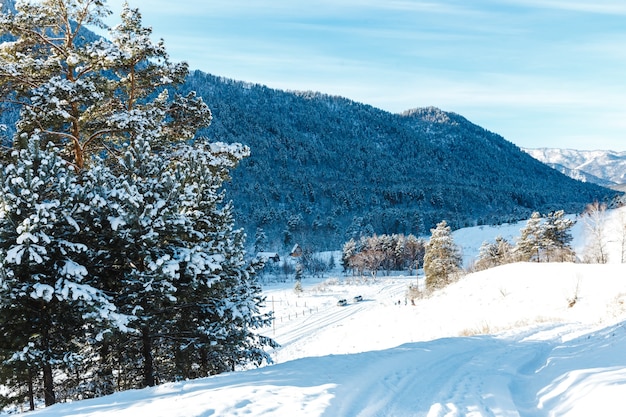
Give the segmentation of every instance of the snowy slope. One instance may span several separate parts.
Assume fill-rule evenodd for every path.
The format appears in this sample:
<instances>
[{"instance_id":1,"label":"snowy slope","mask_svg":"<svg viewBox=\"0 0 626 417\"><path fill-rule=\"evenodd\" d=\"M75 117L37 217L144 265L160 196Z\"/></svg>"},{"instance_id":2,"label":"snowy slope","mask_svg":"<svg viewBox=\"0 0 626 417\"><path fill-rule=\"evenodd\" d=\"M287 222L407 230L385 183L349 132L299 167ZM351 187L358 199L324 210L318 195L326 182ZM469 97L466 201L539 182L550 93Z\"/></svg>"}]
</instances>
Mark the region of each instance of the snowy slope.
<instances>
[{"instance_id":1,"label":"snowy slope","mask_svg":"<svg viewBox=\"0 0 626 417\"><path fill-rule=\"evenodd\" d=\"M198 380L166 384L154 388L125 392L102 398L54 406L31 415L53 417L166 416L170 417L245 416L528 416L622 416L626 398L626 264L591 265L575 264L520 264L507 265L467 276L432 297L405 304L404 290L417 277L379 277L375 282L346 277L319 281L305 280L305 292L299 296L292 291L293 282L266 288L268 307L276 311L275 327L265 331L283 345L273 355L277 364ZM479 241L489 233L485 227L463 232ZM348 306L337 307L337 299L348 298ZM363 302L353 302L354 295L363 295ZM585 237L578 230L576 246ZM501 227L491 238L504 231Z\"/></svg>"}]
</instances>

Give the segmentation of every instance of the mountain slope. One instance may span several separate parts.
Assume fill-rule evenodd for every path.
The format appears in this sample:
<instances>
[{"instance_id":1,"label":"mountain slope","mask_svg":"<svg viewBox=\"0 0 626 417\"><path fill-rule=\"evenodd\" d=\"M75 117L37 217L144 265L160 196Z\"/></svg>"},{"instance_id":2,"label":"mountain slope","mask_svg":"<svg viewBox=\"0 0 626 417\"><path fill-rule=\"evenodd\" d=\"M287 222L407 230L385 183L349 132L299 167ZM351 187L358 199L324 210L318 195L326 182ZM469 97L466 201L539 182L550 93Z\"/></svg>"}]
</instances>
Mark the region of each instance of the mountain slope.
<instances>
[{"instance_id":1,"label":"mountain slope","mask_svg":"<svg viewBox=\"0 0 626 417\"><path fill-rule=\"evenodd\" d=\"M611 192L593 185L577 182L547 167L501 137L469 122L461 116L434 108L416 109L400 114L394 114L343 98L308 92L285 92L258 85L234 81L195 71L189 77L183 91L194 90L206 100L214 115L213 124L203 133L212 139L229 142L238 141L251 146L252 156L235 171L228 191L235 204L238 222L253 236L257 227L263 228L269 237L269 245L290 247L295 242L306 245L335 248L349 238L364 233L425 233L443 218L455 228L469 225L509 221L528 217L531 212L561 209L578 212L589 201L605 199Z\"/></svg>"},{"instance_id":2,"label":"mountain slope","mask_svg":"<svg viewBox=\"0 0 626 417\"><path fill-rule=\"evenodd\" d=\"M574 178L584 181L592 182L603 186L617 184L626 184L626 152L604 151L599 150L591 151L567 149L541 148L536 149L523 149L528 153L535 158L558 169L562 172ZM557 167L565 167L562 169Z\"/></svg>"}]
</instances>

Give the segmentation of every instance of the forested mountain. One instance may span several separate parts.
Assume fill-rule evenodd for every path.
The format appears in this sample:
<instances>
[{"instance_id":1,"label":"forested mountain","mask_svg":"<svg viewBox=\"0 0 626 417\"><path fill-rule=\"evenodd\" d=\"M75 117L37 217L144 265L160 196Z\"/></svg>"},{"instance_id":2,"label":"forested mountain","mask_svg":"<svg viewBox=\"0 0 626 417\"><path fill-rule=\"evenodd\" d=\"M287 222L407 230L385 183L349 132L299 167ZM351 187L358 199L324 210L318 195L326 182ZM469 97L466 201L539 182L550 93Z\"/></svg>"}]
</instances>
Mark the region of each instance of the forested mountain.
<instances>
[{"instance_id":1,"label":"forested mountain","mask_svg":"<svg viewBox=\"0 0 626 417\"><path fill-rule=\"evenodd\" d=\"M626 152L619 152L603 150L589 151L583 150L546 148L540 148L536 149L523 149L535 158L547 164L573 178L583 181L592 182L604 186L626 184Z\"/></svg>"},{"instance_id":2,"label":"forested mountain","mask_svg":"<svg viewBox=\"0 0 626 417\"><path fill-rule=\"evenodd\" d=\"M234 200L237 223L247 229L250 243L258 227L263 229L269 240L267 247L278 250L298 243L318 248L336 247L350 237L365 233L426 233L440 221L445 220L454 228L476 224L504 222L528 217L534 211L546 212L557 209L576 212L589 202L610 197L612 192L592 184L575 181L541 163L500 136L471 123L460 115L431 108L413 109L400 114L394 114L343 98L308 92L286 92L259 85L235 81L196 71L191 73L183 90L195 90L208 103L213 113L213 123L203 134L214 139L229 142L241 142L251 147L252 154L234 173L227 194Z\"/></svg>"}]
</instances>

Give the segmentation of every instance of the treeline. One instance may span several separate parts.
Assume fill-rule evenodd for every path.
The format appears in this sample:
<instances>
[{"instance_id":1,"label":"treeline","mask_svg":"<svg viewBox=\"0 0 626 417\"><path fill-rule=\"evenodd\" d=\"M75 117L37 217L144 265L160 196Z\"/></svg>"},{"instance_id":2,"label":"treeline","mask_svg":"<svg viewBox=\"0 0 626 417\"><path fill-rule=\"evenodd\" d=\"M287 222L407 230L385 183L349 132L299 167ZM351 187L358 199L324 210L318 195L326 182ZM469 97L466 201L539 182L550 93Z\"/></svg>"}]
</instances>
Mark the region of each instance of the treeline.
<instances>
[{"instance_id":1,"label":"treeline","mask_svg":"<svg viewBox=\"0 0 626 417\"><path fill-rule=\"evenodd\" d=\"M342 254L342 264L345 271L361 275L367 272L374 278L379 271L406 271L411 275L417 268L423 268L425 275L425 288L427 292L445 287L462 275L463 271L462 258L460 249L453 240L451 229L446 221L442 221L432 230L428 242L411 235L377 235L350 240L343 245ZM486 242L481 246L478 258L470 268L476 270L481 270L512 262L569 262L577 260L571 245L572 237L571 230L575 222L565 217L563 209L543 217L537 212L533 213L514 245L501 237L497 237L494 242ZM412 300L420 295L418 286L410 286L406 296Z\"/></svg>"},{"instance_id":2,"label":"treeline","mask_svg":"<svg viewBox=\"0 0 626 417\"><path fill-rule=\"evenodd\" d=\"M351 239L342 246L342 263L344 270L361 275L366 272L375 277L378 271L406 271L410 274L419 268L424 268L427 276L430 268L436 264L441 268L445 268L448 261L452 260L450 271L461 266L460 250L452 240L451 229L445 220L433 228L428 242L413 235L406 236L401 234L365 236L357 240ZM569 262L575 260L575 254L571 246L572 237L570 232L575 222L565 217L563 209L542 217L539 212L534 212L514 244L501 237L497 237L494 242L484 242L480 249L479 255L472 268L480 270L511 262ZM430 269L431 274L437 273L436 269ZM444 275L451 275L444 271Z\"/></svg>"},{"instance_id":3,"label":"treeline","mask_svg":"<svg viewBox=\"0 0 626 417\"><path fill-rule=\"evenodd\" d=\"M562 211L553 212L544 217L535 212L521 230L520 237L512 243L501 237L497 237L494 242L484 242L480 249L479 257L473 266L477 271L512 262L565 262L606 263L610 260L607 245L610 240L620 245L620 255L619 262L626 263L626 217L621 216L620 221L612 232L607 231L607 205L596 201L586 206L578 221L582 222L586 237L585 245L582 249L582 253L576 254L571 246L572 238L571 229L576 222L565 217Z\"/></svg>"},{"instance_id":4,"label":"treeline","mask_svg":"<svg viewBox=\"0 0 626 417\"><path fill-rule=\"evenodd\" d=\"M494 242L484 242L480 249L478 257L474 265L475 270L482 270L507 263L518 262L576 262L576 255L571 246L572 239L571 230L575 223L574 221L565 217L564 211L560 210L543 217L535 211L520 232L520 236L514 244L501 237L497 237Z\"/></svg>"},{"instance_id":5,"label":"treeline","mask_svg":"<svg viewBox=\"0 0 626 417\"><path fill-rule=\"evenodd\" d=\"M358 240L351 239L342 246L342 264L344 271L362 275L367 270L374 278L380 269L388 274L392 271L406 271L410 274L422 267L425 251L425 241L412 235L392 234L394 235L376 235L368 237L363 237Z\"/></svg>"},{"instance_id":6,"label":"treeline","mask_svg":"<svg viewBox=\"0 0 626 417\"><path fill-rule=\"evenodd\" d=\"M357 241L352 239L345 243L342 250L342 264L345 272L362 275L367 271L374 279L381 270L388 274L392 271L405 271L410 275L422 267L426 275L426 291L431 292L447 285L459 277L462 271L462 259L459 247L454 243L450 227L446 221L441 221L431 232L431 236L428 242L411 234L407 236L399 234L363 237ZM422 294L418 286L414 284L407 289L407 298L412 302Z\"/></svg>"}]
</instances>

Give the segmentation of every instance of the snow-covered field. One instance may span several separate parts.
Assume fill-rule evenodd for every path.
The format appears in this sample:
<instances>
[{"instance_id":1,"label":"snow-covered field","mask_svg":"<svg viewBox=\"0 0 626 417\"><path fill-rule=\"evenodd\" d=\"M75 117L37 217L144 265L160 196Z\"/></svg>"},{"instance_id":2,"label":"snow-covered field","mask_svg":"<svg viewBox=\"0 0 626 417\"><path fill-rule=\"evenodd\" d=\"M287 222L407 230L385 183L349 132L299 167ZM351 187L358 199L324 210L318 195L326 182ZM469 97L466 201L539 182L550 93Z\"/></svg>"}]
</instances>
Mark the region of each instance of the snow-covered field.
<instances>
[{"instance_id":1,"label":"snow-covered field","mask_svg":"<svg viewBox=\"0 0 626 417\"><path fill-rule=\"evenodd\" d=\"M53 406L30 415L54 417L164 416L173 417L244 416L534 416L624 416L626 408L626 264L614 262L604 265L568 264L512 264L469 275L429 298L416 301L414 306L404 298L405 289L416 277L394 276L365 281L339 275L323 280L304 280L304 293L295 295L292 282L266 287L267 307L276 312L275 326L264 331L282 345L273 354L276 364L199 380L166 384L153 388L120 393L103 398ZM481 227L455 232L455 240L464 248L466 262L484 240L497 236L516 236L523 224L497 228ZM582 225L575 226L575 248L583 247L584 231ZM610 239L612 261L619 260L617 238ZM348 299L348 306L336 306L337 299ZM616 222L607 224L614 230L620 225ZM360 294L364 301L353 301Z\"/></svg>"}]
</instances>

